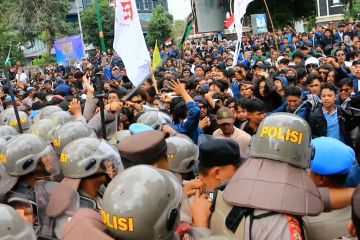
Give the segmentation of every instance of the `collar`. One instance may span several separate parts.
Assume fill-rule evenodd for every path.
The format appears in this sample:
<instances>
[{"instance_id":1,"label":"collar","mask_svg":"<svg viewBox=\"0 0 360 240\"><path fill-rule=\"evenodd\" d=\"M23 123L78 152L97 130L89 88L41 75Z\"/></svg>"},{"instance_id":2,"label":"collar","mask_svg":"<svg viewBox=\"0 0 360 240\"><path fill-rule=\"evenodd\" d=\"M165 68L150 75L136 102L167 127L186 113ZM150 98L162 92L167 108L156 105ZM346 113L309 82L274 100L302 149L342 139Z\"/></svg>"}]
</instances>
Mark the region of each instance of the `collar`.
<instances>
[{"instance_id":1,"label":"collar","mask_svg":"<svg viewBox=\"0 0 360 240\"><path fill-rule=\"evenodd\" d=\"M331 113L328 111L323 107L322 106L322 110L325 116L325 114L332 116L331 115L337 114L337 108L335 105L335 111L332 113Z\"/></svg>"}]
</instances>

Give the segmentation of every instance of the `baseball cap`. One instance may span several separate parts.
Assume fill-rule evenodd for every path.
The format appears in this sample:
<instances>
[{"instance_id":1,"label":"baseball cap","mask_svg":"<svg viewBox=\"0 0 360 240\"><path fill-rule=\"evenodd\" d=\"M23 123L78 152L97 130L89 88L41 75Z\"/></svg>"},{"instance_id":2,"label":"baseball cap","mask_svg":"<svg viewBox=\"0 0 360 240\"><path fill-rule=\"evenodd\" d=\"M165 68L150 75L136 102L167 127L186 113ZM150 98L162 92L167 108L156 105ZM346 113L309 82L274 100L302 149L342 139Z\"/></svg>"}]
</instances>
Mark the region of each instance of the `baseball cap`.
<instances>
[{"instance_id":1,"label":"baseball cap","mask_svg":"<svg viewBox=\"0 0 360 240\"><path fill-rule=\"evenodd\" d=\"M234 123L234 117L232 111L227 107L221 107L217 112L216 117L217 115L217 123L219 124L230 123L230 124Z\"/></svg>"},{"instance_id":2,"label":"baseball cap","mask_svg":"<svg viewBox=\"0 0 360 240\"><path fill-rule=\"evenodd\" d=\"M231 139L209 139L209 140L200 144L199 149L199 157L200 167L209 167L222 166L231 165L240 166L243 160L240 156L240 148L238 143Z\"/></svg>"}]
</instances>

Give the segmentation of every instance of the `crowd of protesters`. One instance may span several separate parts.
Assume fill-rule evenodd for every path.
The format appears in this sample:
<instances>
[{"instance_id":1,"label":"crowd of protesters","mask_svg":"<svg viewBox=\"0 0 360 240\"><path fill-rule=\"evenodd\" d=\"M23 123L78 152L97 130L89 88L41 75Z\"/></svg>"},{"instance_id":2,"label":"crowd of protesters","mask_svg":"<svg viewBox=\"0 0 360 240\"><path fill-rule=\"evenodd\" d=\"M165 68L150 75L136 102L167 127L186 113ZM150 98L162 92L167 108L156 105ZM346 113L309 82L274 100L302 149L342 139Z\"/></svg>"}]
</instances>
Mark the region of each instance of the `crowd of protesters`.
<instances>
[{"instance_id":1,"label":"crowd of protesters","mask_svg":"<svg viewBox=\"0 0 360 240\"><path fill-rule=\"evenodd\" d=\"M315 28L310 32L299 33L289 26L274 32L251 36L246 34L242 37L239 58L234 58L237 41L228 40L225 35L222 39L207 37L185 41L180 49L176 44L160 46L161 65L155 70L152 78L146 79L136 91L128 77L120 56L110 49L105 54L98 51L82 61L70 62L64 64L48 65L42 69L34 68L26 68L18 61L9 70L10 86L3 80L1 84L1 100L3 111L12 105L9 88L13 89L18 110L26 113L34 124L40 119L42 109L51 105L56 105L71 113L73 120L81 121L95 131L99 139L103 135L99 116L99 89L105 92L105 111L116 116L104 115L108 139L119 131L128 130L134 135L139 130L130 127L135 123L145 123L156 130L160 130L168 136L173 136L179 133L187 136L195 144L200 144L202 135L212 135L216 137L230 138L239 144L241 158L249 159L251 137L259 134L257 130L266 116L276 113L289 113L298 116L308 123L313 139L324 137L336 139L354 152L356 160L360 159L360 22L341 22L336 25L332 23ZM345 170L346 177L340 182L322 185L319 177L312 178L317 186L355 188L360 181L360 168L356 161ZM159 112L152 126L143 116L151 111ZM99 87L93 77L100 72L104 86ZM216 189L219 184L212 185L210 180L205 186L209 189ZM360 213L353 213L354 225L360 218ZM299 138L291 137L291 141L302 142ZM154 50L150 48L150 55L154 55ZM285 137L276 133L278 138Z\"/></svg>"}]
</instances>

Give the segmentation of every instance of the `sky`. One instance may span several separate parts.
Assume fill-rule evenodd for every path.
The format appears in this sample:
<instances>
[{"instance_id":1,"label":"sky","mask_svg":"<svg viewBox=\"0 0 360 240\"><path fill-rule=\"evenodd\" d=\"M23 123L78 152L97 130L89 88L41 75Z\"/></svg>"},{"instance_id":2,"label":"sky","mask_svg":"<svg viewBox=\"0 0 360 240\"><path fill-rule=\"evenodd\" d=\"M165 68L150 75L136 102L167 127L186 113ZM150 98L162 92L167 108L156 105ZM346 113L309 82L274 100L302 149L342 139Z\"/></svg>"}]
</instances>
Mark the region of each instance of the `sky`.
<instances>
[{"instance_id":1,"label":"sky","mask_svg":"<svg viewBox=\"0 0 360 240\"><path fill-rule=\"evenodd\" d=\"M174 16L174 20L184 20L187 18L191 11L190 2L190 0L168 0L169 10L170 13Z\"/></svg>"}]
</instances>

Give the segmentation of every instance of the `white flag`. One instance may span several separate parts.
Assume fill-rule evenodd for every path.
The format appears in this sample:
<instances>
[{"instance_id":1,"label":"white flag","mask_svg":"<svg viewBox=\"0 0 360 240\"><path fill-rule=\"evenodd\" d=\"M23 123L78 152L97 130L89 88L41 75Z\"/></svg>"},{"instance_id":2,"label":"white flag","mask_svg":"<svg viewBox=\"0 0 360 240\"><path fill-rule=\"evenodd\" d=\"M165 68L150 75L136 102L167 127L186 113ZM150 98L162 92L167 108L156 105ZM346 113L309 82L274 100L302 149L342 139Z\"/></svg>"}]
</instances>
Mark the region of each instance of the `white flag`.
<instances>
[{"instance_id":1,"label":"white flag","mask_svg":"<svg viewBox=\"0 0 360 240\"><path fill-rule=\"evenodd\" d=\"M243 29L241 21L245 14L248 6L253 0L235 0L234 3L234 13L235 27L237 34L238 39L235 54L233 63L235 67L236 63L237 65L237 60L240 52L242 37L242 33Z\"/></svg>"},{"instance_id":2,"label":"white flag","mask_svg":"<svg viewBox=\"0 0 360 240\"><path fill-rule=\"evenodd\" d=\"M115 0L115 33L113 47L124 63L129 80L133 83L135 87L138 87L151 72L151 60L149 52L147 48L141 27L135 0Z\"/></svg>"}]
</instances>

